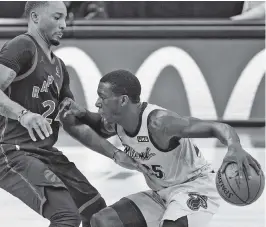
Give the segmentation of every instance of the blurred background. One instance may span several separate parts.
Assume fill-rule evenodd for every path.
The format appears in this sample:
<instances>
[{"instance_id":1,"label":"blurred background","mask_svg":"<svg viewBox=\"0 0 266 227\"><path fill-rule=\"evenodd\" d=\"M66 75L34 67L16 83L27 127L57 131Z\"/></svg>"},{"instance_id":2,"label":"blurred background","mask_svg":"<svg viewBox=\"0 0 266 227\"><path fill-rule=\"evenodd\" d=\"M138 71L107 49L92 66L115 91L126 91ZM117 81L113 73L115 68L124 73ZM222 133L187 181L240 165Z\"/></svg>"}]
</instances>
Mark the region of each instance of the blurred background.
<instances>
[{"instance_id":1,"label":"blurred background","mask_svg":"<svg viewBox=\"0 0 266 227\"><path fill-rule=\"evenodd\" d=\"M191 19L208 18L228 18L253 10L263 3L263 1L64 1L68 10L68 19L72 20L79 19L83 19L87 20L94 19L112 19L116 18L123 19L127 18L132 19L165 18L163 19L172 18L176 19L187 18ZM0 1L0 18L22 18L23 16L25 1ZM252 18L263 19L263 13L258 13Z\"/></svg>"},{"instance_id":2,"label":"blurred background","mask_svg":"<svg viewBox=\"0 0 266 227\"><path fill-rule=\"evenodd\" d=\"M137 75L143 87L142 100L157 104L183 115L224 122L236 128L244 148L257 159L265 171L265 2L260 1L128 1L65 1L68 12L67 22L68 26L61 43L54 51L66 64L71 77L71 87L77 102L91 110L95 110L96 93L98 82L102 75L112 70L121 68L129 70ZM106 200L110 204L129 194L147 189L143 177L138 173L120 168L111 161L85 148L61 130L57 146L61 150L70 158L101 193ZM223 202L219 211L209 227L265 227L265 193L254 204L244 207L236 207ZM48 222L37 215L24 205L4 191L0 189L0 226L21 227L35 226L42 227L48 226ZM0 1L0 48L8 40L27 31L27 23L23 14L25 1ZM194 139L204 155L213 165L217 171L227 150L216 139ZM121 145L118 139L114 137L109 140L120 148Z\"/></svg>"}]
</instances>

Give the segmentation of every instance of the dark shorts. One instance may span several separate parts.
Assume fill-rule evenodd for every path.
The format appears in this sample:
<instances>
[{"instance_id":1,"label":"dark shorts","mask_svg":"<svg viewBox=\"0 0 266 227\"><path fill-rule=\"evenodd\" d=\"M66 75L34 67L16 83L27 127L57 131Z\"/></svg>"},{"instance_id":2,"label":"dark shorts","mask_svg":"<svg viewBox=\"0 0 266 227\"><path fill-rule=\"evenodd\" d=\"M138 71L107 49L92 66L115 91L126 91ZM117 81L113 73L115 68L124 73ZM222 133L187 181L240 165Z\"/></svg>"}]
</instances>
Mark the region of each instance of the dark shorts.
<instances>
[{"instance_id":1,"label":"dark shorts","mask_svg":"<svg viewBox=\"0 0 266 227\"><path fill-rule=\"evenodd\" d=\"M98 200L101 196L96 189L92 186L81 172L77 168L74 163L69 161L62 153L49 154L48 156L43 156L18 149L18 147L11 145L0 145L0 187L19 199L31 208L43 216L43 206L46 200L44 189L47 187L53 187L66 188L75 202L80 213L86 208Z\"/></svg>"}]
</instances>

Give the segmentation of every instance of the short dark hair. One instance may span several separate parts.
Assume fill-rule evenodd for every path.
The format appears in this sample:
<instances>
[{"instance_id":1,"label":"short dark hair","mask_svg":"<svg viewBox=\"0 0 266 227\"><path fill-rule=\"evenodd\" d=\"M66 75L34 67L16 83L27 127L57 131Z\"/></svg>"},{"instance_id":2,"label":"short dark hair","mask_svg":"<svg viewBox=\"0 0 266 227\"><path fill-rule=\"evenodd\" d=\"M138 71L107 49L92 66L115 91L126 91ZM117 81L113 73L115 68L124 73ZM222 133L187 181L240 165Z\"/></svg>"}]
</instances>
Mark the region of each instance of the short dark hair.
<instances>
[{"instance_id":1,"label":"short dark hair","mask_svg":"<svg viewBox=\"0 0 266 227\"><path fill-rule=\"evenodd\" d=\"M35 9L40 7L47 6L49 3L49 1L27 1L25 5L24 14L25 17L27 18L31 17L30 16L31 11Z\"/></svg>"},{"instance_id":2,"label":"short dark hair","mask_svg":"<svg viewBox=\"0 0 266 227\"><path fill-rule=\"evenodd\" d=\"M127 95L131 101L132 103L136 103L140 102L141 86L139 81L137 77L130 72L126 70L120 70L122 69L118 70L112 71L103 76L100 81L102 83L110 83L112 86L112 92L116 95Z\"/></svg>"}]
</instances>

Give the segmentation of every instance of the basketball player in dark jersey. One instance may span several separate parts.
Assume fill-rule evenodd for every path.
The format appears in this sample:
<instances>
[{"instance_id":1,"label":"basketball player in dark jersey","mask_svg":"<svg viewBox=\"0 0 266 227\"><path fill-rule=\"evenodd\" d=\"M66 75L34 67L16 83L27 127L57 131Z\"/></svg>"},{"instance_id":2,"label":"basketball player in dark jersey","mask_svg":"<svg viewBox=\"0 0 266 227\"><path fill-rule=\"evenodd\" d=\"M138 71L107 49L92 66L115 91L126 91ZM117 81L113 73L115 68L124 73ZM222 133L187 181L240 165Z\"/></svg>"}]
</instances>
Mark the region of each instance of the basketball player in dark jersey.
<instances>
[{"instance_id":1,"label":"basketball player in dark jersey","mask_svg":"<svg viewBox=\"0 0 266 227\"><path fill-rule=\"evenodd\" d=\"M66 24L66 9L64 3L60 1L42 2L26 2L25 11L28 18L28 33L20 35L9 41L5 44L0 52L0 132L0 187L19 199L51 222L50 227L78 227L82 219L83 227L89 227L90 218L95 213L106 206L105 201L98 192L88 181L76 167L73 163L68 160L62 153L52 146L57 142L59 128L58 113L60 101L67 97L73 99L69 86L69 76L62 60L56 57L51 50L51 46L58 46ZM116 155L122 163L124 158L130 162L129 158L91 130L92 144L91 148L111 158Z\"/></svg>"}]
</instances>

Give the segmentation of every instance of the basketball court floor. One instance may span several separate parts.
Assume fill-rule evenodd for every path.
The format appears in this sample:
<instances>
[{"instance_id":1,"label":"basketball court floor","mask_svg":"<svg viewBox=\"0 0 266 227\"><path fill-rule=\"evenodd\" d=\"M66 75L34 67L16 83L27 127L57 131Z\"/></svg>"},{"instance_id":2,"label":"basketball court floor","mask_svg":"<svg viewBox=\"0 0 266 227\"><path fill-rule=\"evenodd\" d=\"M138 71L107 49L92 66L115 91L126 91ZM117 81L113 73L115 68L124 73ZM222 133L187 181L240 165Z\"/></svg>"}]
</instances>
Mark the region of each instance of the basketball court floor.
<instances>
[{"instance_id":1,"label":"basketball court floor","mask_svg":"<svg viewBox=\"0 0 266 227\"><path fill-rule=\"evenodd\" d=\"M58 146L67 156L71 161L75 162L78 167L90 181L100 192L109 205L125 196L143 190L147 189L143 176L135 171L126 170L118 166L110 160L87 149L75 142L71 140L67 135L61 134L58 144ZM266 197L264 192L260 198L254 203L248 206L242 207L234 206L223 202L218 212L214 217L209 227L265 227L265 207ZM37 214L17 199L6 192L0 189L0 219L1 217L0 227L45 227L49 226L49 222ZM265 172L265 155L264 130L258 129L248 129L245 133L240 132L240 138L244 148L261 163L263 169ZM212 163L216 171L219 167L227 149L221 147L213 146L216 142L214 139L203 139L199 140L194 140L206 158ZM251 138L259 138L256 142L261 144L254 147L251 142ZM69 141L66 147L65 141Z\"/></svg>"}]
</instances>

